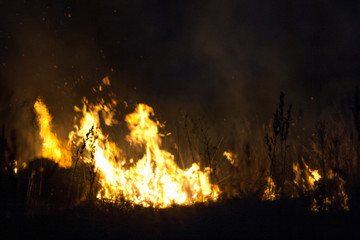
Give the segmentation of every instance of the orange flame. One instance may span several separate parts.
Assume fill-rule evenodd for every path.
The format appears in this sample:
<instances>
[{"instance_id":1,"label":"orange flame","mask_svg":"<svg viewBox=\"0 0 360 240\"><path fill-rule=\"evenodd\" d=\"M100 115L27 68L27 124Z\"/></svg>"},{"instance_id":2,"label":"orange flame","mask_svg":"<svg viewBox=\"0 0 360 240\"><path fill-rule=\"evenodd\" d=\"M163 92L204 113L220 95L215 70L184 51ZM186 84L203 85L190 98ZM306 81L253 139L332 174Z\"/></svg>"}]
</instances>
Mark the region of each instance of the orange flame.
<instances>
[{"instance_id":1,"label":"orange flame","mask_svg":"<svg viewBox=\"0 0 360 240\"><path fill-rule=\"evenodd\" d=\"M321 176L318 172L318 170L312 170L305 162L303 158L301 160L304 167L303 171L300 168L299 163L293 163L293 170L295 174L295 177L294 184L302 189L302 190L307 191L314 191L316 187L315 183L320 180Z\"/></svg>"},{"instance_id":2,"label":"orange flame","mask_svg":"<svg viewBox=\"0 0 360 240\"><path fill-rule=\"evenodd\" d=\"M279 199L279 193L276 185L271 176L270 175L267 179L267 184L264 192L262 198L262 200L266 200L273 201Z\"/></svg>"},{"instance_id":3,"label":"orange flame","mask_svg":"<svg viewBox=\"0 0 360 240\"><path fill-rule=\"evenodd\" d=\"M198 202L204 202L218 199L220 192L218 186L210 183L209 174L211 169L207 168L201 171L199 165L194 162L190 168L184 170L178 167L175 162L172 154L161 148L161 138L158 129L162 125L158 122L153 121L150 117L154 115L153 109L145 104L138 104L134 112L126 116L125 120L130 131L127 140L130 144L143 148L145 153L142 158L133 163L133 159L125 159L120 148L103 134L100 125L100 116L109 118L103 122L111 126L113 114L103 114L110 111L109 106L102 102L97 105L90 105L85 98L82 110L75 107L77 111L83 111L79 126L75 124L75 130L69 134L69 143L79 146L81 144L85 144L85 151L82 155L82 160L94 166L98 176L98 181L101 186L96 198L115 202L123 198L134 205L148 206L163 208L169 207L173 204L188 205ZM47 119L40 122L40 135L44 136L43 153L52 152L56 155L48 156L58 162L64 155L55 135L51 133L50 122L51 118L44 104L40 103L35 103L37 110L40 105L43 111L36 111L38 117ZM42 134L45 128L47 134Z\"/></svg>"},{"instance_id":4,"label":"orange flame","mask_svg":"<svg viewBox=\"0 0 360 240\"><path fill-rule=\"evenodd\" d=\"M34 105L34 109L36 113L38 123L40 129L39 133L42 140L43 141L42 146L42 157L48 158L53 160L61 166L66 168L71 166L72 162L71 159L71 155L70 155L66 145L57 139L57 135L52 132L52 124L51 122L52 118L46 106L43 102L41 98L37 98Z\"/></svg>"}]
</instances>

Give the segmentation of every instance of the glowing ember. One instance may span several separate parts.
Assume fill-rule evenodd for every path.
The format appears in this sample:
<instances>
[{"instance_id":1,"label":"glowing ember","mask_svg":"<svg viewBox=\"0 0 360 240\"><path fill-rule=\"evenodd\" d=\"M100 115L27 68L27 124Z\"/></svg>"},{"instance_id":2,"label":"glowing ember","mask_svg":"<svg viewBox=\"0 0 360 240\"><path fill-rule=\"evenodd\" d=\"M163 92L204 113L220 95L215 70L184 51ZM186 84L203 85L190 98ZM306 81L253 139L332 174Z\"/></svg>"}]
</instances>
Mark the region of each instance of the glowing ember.
<instances>
[{"instance_id":1,"label":"glowing ember","mask_svg":"<svg viewBox=\"0 0 360 240\"><path fill-rule=\"evenodd\" d=\"M77 146L84 146L84 152L81 157L84 162L94 167L101 187L97 194L97 198L113 202L123 199L137 205L165 208L173 204L188 205L198 202L203 202L211 200L215 200L219 197L220 191L217 185L211 185L209 177L210 169L206 168L201 172L199 165L194 162L190 168L184 170L178 167L174 160L174 156L161 148L161 139L157 128L162 125L149 118L154 115L153 109L145 104L138 104L134 112L126 116L125 120L130 131L127 140L131 145L142 148L145 153L142 158L136 161L125 159L120 149L103 134L100 125L100 115L104 120L105 124L110 126L114 122L112 109L113 105L106 104L102 101L97 105L90 105L85 98L83 104L83 109L76 108L74 109L82 112L82 117L79 126L75 124L75 130L69 134L69 143ZM35 108L40 126L40 135L43 140L43 155L54 160L63 166L68 166L68 161L60 161L66 156L67 148L62 148L55 135L51 131L51 117L42 101L38 99L35 104ZM109 85L108 79L104 79L104 84ZM117 104L113 100L112 104Z\"/></svg>"}]
</instances>

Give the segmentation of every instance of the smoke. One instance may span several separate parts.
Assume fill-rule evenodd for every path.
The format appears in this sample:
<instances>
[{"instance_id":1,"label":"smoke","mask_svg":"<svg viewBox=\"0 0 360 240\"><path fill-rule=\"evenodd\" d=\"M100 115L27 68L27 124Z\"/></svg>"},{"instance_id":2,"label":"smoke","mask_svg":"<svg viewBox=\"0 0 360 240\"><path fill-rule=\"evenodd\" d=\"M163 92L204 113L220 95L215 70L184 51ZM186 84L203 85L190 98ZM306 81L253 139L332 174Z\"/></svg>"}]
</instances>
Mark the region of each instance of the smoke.
<instances>
[{"instance_id":1,"label":"smoke","mask_svg":"<svg viewBox=\"0 0 360 240\"><path fill-rule=\"evenodd\" d=\"M67 139L67 134L72 126L73 106L79 103L85 92L91 93L92 89L105 73L105 65L98 47L94 40L95 31L77 22L71 24L65 2L60 5L58 0L48 3L41 1L34 2L18 1L7 1L1 5L2 12L1 17L1 54L2 58L1 73L2 96L1 107L1 125L5 127L8 136L12 129L16 129L19 152L25 156L17 156L21 159L30 159L36 157L38 153L39 140L37 136L37 128L33 108L34 100L40 95L50 107L56 132L62 139Z\"/></svg>"},{"instance_id":2,"label":"smoke","mask_svg":"<svg viewBox=\"0 0 360 240\"><path fill-rule=\"evenodd\" d=\"M159 118L170 123L187 113L204 117L215 128L224 118L236 121L242 118L258 116L261 122L265 122L271 117L278 100L279 91L285 91L287 101L293 103L297 112L301 107L308 115L317 115L331 107L343 97L352 93L359 74L359 17L354 6L334 2L310 1L197 1L191 4L180 1L43 1L6 1L1 3L1 105L2 123L9 128L22 129L21 138L28 139L24 145L33 143L34 120L32 105L37 96L41 96L49 107L59 135L64 138L72 126L73 106L79 104L82 96L95 99L96 95L92 90L104 76L109 76L113 91L131 107L138 102L144 102L154 107ZM312 96L316 101L309 100Z\"/></svg>"}]
</instances>

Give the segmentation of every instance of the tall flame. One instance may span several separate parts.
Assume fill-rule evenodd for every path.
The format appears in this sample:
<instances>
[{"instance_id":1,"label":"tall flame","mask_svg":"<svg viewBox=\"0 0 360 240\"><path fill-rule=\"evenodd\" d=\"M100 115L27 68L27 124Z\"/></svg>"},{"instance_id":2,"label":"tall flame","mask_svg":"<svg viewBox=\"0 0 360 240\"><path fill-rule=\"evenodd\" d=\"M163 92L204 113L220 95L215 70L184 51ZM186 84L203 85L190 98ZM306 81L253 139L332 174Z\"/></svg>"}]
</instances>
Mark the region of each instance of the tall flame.
<instances>
[{"instance_id":1,"label":"tall flame","mask_svg":"<svg viewBox=\"0 0 360 240\"><path fill-rule=\"evenodd\" d=\"M69 134L69 143L79 146L84 146L83 161L93 166L98 177L98 182L101 186L96 198L113 202L122 199L137 205L165 208L173 204L188 205L198 202L204 202L210 200L215 200L219 197L220 191L217 185L211 185L209 177L210 169L206 168L201 172L199 165L194 162L190 168L184 170L178 167L174 160L174 156L165 150L161 149L161 139L158 129L162 125L158 122L153 121L150 117L155 116L152 108L144 104L138 104L134 112L126 116L125 120L130 131L126 139L132 145L143 148L145 153L142 158L135 161L131 159L125 159L120 148L115 143L110 141L107 136L103 134L100 125L100 116L104 116L104 111L109 111L109 107L104 107L103 103L96 105L90 105L85 98L83 102L82 116L79 126L75 125L75 130ZM39 119L47 119L39 122L40 126L40 136L44 135L43 154L51 150L55 154L47 156L57 161L62 157L63 150L60 146L55 135L51 133L50 116L44 104L37 101L35 109Z\"/></svg>"},{"instance_id":2,"label":"tall flame","mask_svg":"<svg viewBox=\"0 0 360 240\"><path fill-rule=\"evenodd\" d=\"M43 141L42 146L42 157L48 158L53 160L57 163L62 167L70 167L72 162L71 161L71 156L67 148L66 144L58 140L57 136L52 131L52 124L51 122L52 118L46 106L43 102L41 98L37 98L35 102L34 107L36 114L40 130L39 133L42 140Z\"/></svg>"}]
</instances>

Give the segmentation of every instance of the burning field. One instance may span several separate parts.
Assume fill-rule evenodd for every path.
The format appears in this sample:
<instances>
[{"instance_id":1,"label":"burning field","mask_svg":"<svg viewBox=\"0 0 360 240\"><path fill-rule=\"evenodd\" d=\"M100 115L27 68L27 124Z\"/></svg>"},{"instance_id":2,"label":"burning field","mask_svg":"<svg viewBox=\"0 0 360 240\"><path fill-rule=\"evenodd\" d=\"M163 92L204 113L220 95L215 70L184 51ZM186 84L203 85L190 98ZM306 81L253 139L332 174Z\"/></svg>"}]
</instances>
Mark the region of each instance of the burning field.
<instances>
[{"instance_id":1,"label":"burning field","mask_svg":"<svg viewBox=\"0 0 360 240\"><path fill-rule=\"evenodd\" d=\"M154 207L165 208L174 204L181 205L189 205L199 202L214 201L218 199L220 192L219 187L215 184L211 184L209 176L210 170L207 166L201 172L199 164L194 163L187 169L182 169L175 163L174 156L165 150L161 149L161 135L158 128L163 126L160 122L150 119L155 114L152 108L144 104L137 104L134 112L127 115L125 121L130 132L126 137L129 145L140 146L145 155L138 159L126 155L115 143L110 140L108 135L102 133L100 122L108 126L116 124L117 120L113 118L116 113L114 109L118 102L113 98L108 104L102 99L97 104L89 104L88 100L84 97L82 110L75 106L74 110L81 113L79 118L75 118L76 122L74 126L75 130L70 132L68 143L58 139L52 131L51 115L42 100L38 98L34 105L40 130L40 134L42 141L41 157L54 160L62 168L73 168L75 173L78 164L85 163L89 169L90 176L89 189L90 199L94 193L97 199L108 202L115 203L122 200L127 202L133 206L138 205L145 207ZM103 78L103 85L110 85L109 78ZM102 90L104 86L99 84L98 91Z\"/></svg>"},{"instance_id":2,"label":"burning field","mask_svg":"<svg viewBox=\"0 0 360 240\"><path fill-rule=\"evenodd\" d=\"M257 238L316 239L353 238L359 235L357 229L360 210L360 143L359 46L358 14L353 13L354 6L318 1L281 1L277 3L227 0L222 5L215 1L200 3L129 1L41 1L0 1L0 70L0 184L1 234L7 239L119 239L180 239Z\"/></svg>"},{"instance_id":3,"label":"burning field","mask_svg":"<svg viewBox=\"0 0 360 240\"><path fill-rule=\"evenodd\" d=\"M161 145L164 140L173 136L164 131L166 125L156 118L153 108L145 104L137 104L122 118L119 104L124 110L131 108L127 102L116 98L108 77L104 77L93 92L106 93L107 99L99 97L94 103L83 97L81 106L73 106L73 126L66 139L59 138L50 110L40 96L35 99L32 107L36 132L39 142L36 159L28 162L17 159L15 130L9 143L3 127L2 137L2 162L3 212L9 221L3 225L9 229L20 228L26 231L15 235L19 238L58 237L69 234L82 238L104 237L112 238L121 231L128 238L169 238L195 235L199 234L208 238L227 236L232 237L237 234L251 236L256 220L261 217L262 238L278 233L270 226L274 224L284 232L295 224L305 224L310 229L295 236L301 238L312 232L310 225L317 221L321 221L317 231L327 231L327 225L339 221L348 224L358 210L355 180L351 178L355 167L349 168L344 163L343 156L356 149L345 149L341 142L328 142L323 123L318 123L316 135L311 145L295 161L289 148L291 104L285 112L284 93L280 93L280 102L264 138L264 151L259 153L247 143L243 152L224 151L229 146L221 146L223 137L210 152L206 134L200 144L204 144L208 161L193 162L186 168L179 146L189 145L193 159L199 159L201 153L192 152L197 144L193 135L189 135L189 126L185 115L185 144L178 139L174 144L178 159ZM39 234L32 228L35 223L55 232ZM355 222L343 226L352 237ZM342 236L343 230L329 231L326 236ZM124 139L118 142L111 140L118 132L127 134L116 137ZM58 224L67 229L68 233L59 232ZM203 131L202 126L196 126L192 121L191 132L196 127ZM260 156L269 164L264 166L255 164L262 163ZM231 224L245 224L238 229ZM112 130L121 125L125 130ZM113 222L126 223L126 228ZM353 198L352 203L348 195L352 193ZM219 232L207 229L216 228ZM293 221L286 224L282 221ZM180 159L183 165L179 166Z\"/></svg>"}]
</instances>

